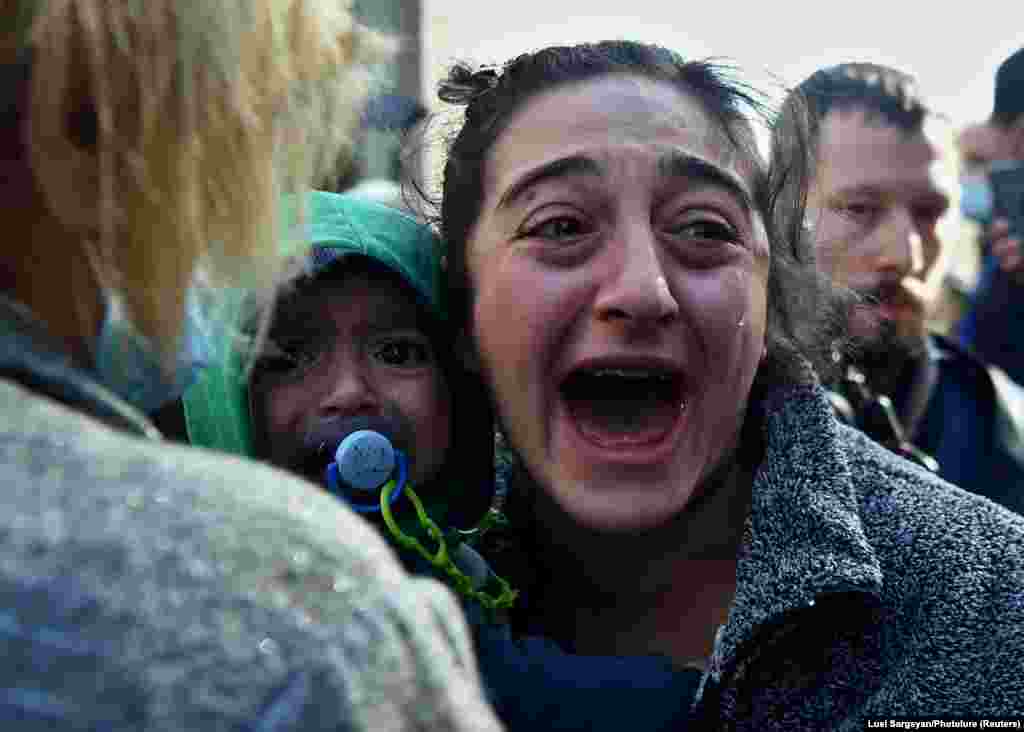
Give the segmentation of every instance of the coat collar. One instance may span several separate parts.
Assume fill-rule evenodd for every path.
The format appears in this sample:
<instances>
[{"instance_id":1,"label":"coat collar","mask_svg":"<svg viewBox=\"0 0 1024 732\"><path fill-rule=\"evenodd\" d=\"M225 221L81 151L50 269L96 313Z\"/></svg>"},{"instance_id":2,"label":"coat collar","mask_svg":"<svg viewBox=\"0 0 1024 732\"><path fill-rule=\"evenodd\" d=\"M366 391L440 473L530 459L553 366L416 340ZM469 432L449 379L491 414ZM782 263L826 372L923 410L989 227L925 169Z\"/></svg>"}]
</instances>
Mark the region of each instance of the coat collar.
<instances>
[{"instance_id":1,"label":"coat collar","mask_svg":"<svg viewBox=\"0 0 1024 732\"><path fill-rule=\"evenodd\" d=\"M154 439L161 439L160 434L142 413L118 398L94 379L90 374L74 365L61 344L48 333L44 324L25 306L0 294L0 376L17 381L33 391L48 396L117 428Z\"/></svg>"},{"instance_id":2,"label":"coat collar","mask_svg":"<svg viewBox=\"0 0 1024 732\"><path fill-rule=\"evenodd\" d=\"M754 480L751 509L739 555L736 596L726 625L720 630L709 670L716 677L735 660L738 647L766 626L775 623L792 611L813 607L820 598L835 593L861 593L878 598L882 588L882 571L862 524L854 483L842 444L840 428L824 390L815 382L776 388L762 400L752 417L761 419L766 451Z\"/></svg>"}]
</instances>

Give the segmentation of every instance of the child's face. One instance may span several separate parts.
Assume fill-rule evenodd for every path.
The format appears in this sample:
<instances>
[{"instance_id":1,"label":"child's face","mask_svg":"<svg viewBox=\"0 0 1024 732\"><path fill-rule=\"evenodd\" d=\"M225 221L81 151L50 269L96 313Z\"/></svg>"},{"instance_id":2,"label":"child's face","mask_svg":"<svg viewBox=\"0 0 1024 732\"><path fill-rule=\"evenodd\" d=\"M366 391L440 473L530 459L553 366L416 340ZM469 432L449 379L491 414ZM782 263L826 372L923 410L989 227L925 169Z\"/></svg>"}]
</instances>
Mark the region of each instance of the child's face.
<instances>
[{"instance_id":1,"label":"child's face","mask_svg":"<svg viewBox=\"0 0 1024 732\"><path fill-rule=\"evenodd\" d=\"M442 465L450 439L450 395L432 345L422 327L423 318L414 300L404 289L386 279L357 274L320 283L295 297L277 311L264 353L260 359L257 391L261 400L267 456L275 465L302 470L303 456L308 454L311 435L330 435L347 417L390 418L398 422L404 448L411 461L410 481L416 486L432 478Z\"/></svg>"}]
</instances>

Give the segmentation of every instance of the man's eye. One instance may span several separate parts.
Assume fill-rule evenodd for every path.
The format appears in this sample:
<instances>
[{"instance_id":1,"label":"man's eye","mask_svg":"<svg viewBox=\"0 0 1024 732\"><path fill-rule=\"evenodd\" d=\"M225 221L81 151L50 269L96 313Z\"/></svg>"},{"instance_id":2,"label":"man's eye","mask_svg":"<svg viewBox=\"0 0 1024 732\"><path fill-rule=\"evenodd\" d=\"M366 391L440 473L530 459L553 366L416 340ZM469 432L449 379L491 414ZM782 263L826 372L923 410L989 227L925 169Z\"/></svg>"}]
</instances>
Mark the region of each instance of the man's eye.
<instances>
[{"instance_id":1,"label":"man's eye","mask_svg":"<svg viewBox=\"0 0 1024 732\"><path fill-rule=\"evenodd\" d=\"M874 220L881 213L881 206L873 202L855 202L842 203L836 208L839 213L849 218L862 221Z\"/></svg>"},{"instance_id":2,"label":"man's eye","mask_svg":"<svg viewBox=\"0 0 1024 732\"><path fill-rule=\"evenodd\" d=\"M589 233L589 229L585 222L576 217L562 215L550 218L531 227L525 232L527 236L551 240L572 239Z\"/></svg>"},{"instance_id":3,"label":"man's eye","mask_svg":"<svg viewBox=\"0 0 1024 732\"><path fill-rule=\"evenodd\" d=\"M375 346L372 353L375 358L391 366L410 368L420 367L433 362L433 355L430 347L426 342L408 338L386 340Z\"/></svg>"}]
</instances>

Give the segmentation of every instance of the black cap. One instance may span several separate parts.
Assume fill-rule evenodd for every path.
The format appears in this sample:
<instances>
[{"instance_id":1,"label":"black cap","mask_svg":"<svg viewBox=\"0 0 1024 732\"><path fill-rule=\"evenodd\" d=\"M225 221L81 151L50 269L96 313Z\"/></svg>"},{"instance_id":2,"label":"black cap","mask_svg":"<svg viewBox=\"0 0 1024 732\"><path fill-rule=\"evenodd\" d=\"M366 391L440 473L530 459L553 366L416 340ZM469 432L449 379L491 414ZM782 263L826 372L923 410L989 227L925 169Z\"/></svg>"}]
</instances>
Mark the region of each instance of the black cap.
<instances>
[{"instance_id":1,"label":"black cap","mask_svg":"<svg viewBox=\"0 0 1024 732\"><path fill-rule=\"evenodd\" d=\"M995 91L993 112L991 118L994 123L1005 126L1015 123L1024 113L1024 48L1021 48L1005 60L998 68L995 78Z\"/></svg>"}]
</instances>

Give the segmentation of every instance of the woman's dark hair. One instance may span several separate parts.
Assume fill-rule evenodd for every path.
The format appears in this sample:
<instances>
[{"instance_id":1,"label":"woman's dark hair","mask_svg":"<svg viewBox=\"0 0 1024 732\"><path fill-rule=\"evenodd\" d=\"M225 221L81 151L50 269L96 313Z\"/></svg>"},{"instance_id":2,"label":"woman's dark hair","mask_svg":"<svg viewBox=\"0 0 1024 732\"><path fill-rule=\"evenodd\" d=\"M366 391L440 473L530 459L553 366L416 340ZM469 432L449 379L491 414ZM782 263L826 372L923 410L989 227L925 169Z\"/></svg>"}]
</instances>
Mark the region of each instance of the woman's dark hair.
<instances>
[{"instance_id":1,"label":"woman's dark hair","mask_svg":"<svg viewBox=\"0 0 1024 732\"><path fill-rule=\"evenodd\" d=\"M519 56L500 67L473 68L457 63L439 85L439 98L446 103L466 106L463 122L449 144L444 169L438 226L446 249L451 316L461 325L468 326L472 305L472 287L467 267L467 242L482 206L485 165L489 153L516 112L535 96L561 86L613 75L631 75L667 84L698 100L705 112L754 168L754 199L766 225L771 254L768 294L767 342L768 356L758 375L759 382L785 376L804 379L808 360L820 373L831 368L833 348L842 329L842 308L826 278L818 273L803 219L809 169L806 155L787 155L784 162L768 168L758 151L750 122L752 118L769 122L770 112L759 93L730 77L728 68L709 61L685 61L676 53L659 46L629 41L607 41L549 48ZM799 148L807 137L791 134L787 144Z\"/></svg>"}]
</instances>

